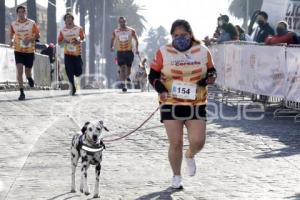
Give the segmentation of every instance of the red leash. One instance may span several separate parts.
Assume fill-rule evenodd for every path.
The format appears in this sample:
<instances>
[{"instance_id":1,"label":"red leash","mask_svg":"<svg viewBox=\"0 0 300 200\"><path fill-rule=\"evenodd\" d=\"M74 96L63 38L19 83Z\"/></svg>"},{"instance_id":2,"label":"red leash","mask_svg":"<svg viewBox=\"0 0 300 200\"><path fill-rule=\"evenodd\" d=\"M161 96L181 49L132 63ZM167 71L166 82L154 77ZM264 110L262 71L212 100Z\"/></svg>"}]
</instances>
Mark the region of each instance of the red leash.
<instances>
[{"instance_id":1,"label":"red leash","mask_svg":"<svg viewBox=\"0 0 300 200\"><path fill-rule=\"evenodd\" d=\"M122 136L118 138L107 140L103 140L103 142L111 142L119 140L124 138L132 134L138 130L147 122L152 118L155 113L159 110L160 106L158 107L157 107L155 111L149 115L149 117L145 120L143 121L141 125L136 128L125 135Z\"/></svg>"}]
</instances>

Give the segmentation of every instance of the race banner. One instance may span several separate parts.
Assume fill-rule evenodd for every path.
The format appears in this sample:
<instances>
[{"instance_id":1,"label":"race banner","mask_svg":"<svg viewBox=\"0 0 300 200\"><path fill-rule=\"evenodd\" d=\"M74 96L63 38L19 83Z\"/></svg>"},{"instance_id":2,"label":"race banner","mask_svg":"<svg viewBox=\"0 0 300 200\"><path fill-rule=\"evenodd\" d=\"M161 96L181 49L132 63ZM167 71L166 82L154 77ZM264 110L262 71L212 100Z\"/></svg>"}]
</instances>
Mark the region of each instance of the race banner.
<instances>
[{"instance_id":1,"label":"race banner","mask_svg":"<svg viewBox=\"0 0 300 200\"><path fill-rule=\"evenodd\" d=\"M15 61L14 50L13 49L8 47L9 46L0 46L0 83L12 82L15 83L17 82L16 75L16 65ZM33 77L37 86L51 86L51 75L50 77L51 69L50 62L48 56L43 55L36 53L35 55L35 59L33 67ZM23 73L23 80L26 80L25 73Z\"/></svg>"},{"instance_id":2,"label":"race banner","mask_svg":"<svg viewBox=\"0 0 300 200\"><path fill-rule=\"evenodd\" d=\"M16 82L16 67L15 63L14 50L9 48L4 47L0 47L0 82Z\"/></svg>"},{"instance_id":3,"label":"race banner","mask_svg":"<svg viewBox=\"0 0 300 200\"><path fill-rule=\"evenodd\" d=\"M288 30L296 32L298 34L300 34L300 0L264 0L263 2L262 9L260 10L267 12L269 16L268 21L273 28L276 28L278 22L281 21L286 21L288 24Z\"/></svg>"},{"instance_id":4,"label":"race banner","mask_svg":"<svg viewBox=\"0 0 300 200\"><path fill-rule=\"evenodd\" d=\"M241 75L243 78L244 84L240 83L240 90L241 90L261 95L273 96L278 97L284 97L285 93L285 81L286 77L285 56L285 46L274 46L244 45L240 45L243 47L241 49L242 61L241 61L243 68Z\"/></svg>"},{"instance_id":5,"label":"race banner","mask_svg":"<svg viewBox=\"0 0 300 200\"><path fill-rule=\"evenodd\" d=\"M286 16L286 13L287 5L290 0L263 0L263 2L261 10L266 12L268 15L268 21L270 25L274 28L275 28L278 22L284 20Z\"/></svg>"},{"instance_id":6,"label":"race banner","mask_svg":"<svg viewBox=\"0 0 300 200\"><path fill-rule=\"evenodd\" d=\"M213 58L215 68L216 68L218 74L218 78L216 80L216 84L220 86L220 87L225 86L225 70L224 65L225 67L225 61L224 57L225 55L225 51L226 45L222 44L218 45L215 45L210 48L211 53Z\"/></svg>"},{"instance_id":7,"label":"race banner","mask_svg":"<svg viewBox=\"0 0 300 200\"><path fill-rule=\"evenodd\" d=\"M295 48L289 47L291 48L287 48L287 75L286 94L286 99L290 101L293 101L300 102L300 50L299 48Z\"/></svg>"},{"instance_id":8,"label":"race banner","mask_svg":"<svg viewBox=\"0 0 300 200\"><path fill-rule=\"evenodd\" d=\"M300 0L289 0L287 5L286 8L285 12L285 16L284 20L288 23L288 28L289 30L294 32L298 34L300 34Z\"/></svg>"},{"instance_id":9,"label":"race banner","mask_svg":"<svg viewBox=\"0 0 300 200\"><path fill-rule=\"evenodd\" d=\"M284 97L285 93L286 79L286 71L285 46L265 46L250 44L233 43L229 44L217 45L211 48L212 54L218 74L217 83L220 86L235 90L243 91L261 95L280 97Z\"/></svg>"},{"instance_id":10,"label":"race banner","mask_svg":"<svg viewBox=\"0 0 300 200\"><path fill-rule=\"evenodd\" d=\"M50 86L51 84L51 67L50 62L48 56L43 55L35 53L35 57L33 70L33 74L35 82L38 86Z\"/></svg>"},{"instance_id":11,"label":"race banner","mask_svg":"<svg viewBox=\"0 0 300 200\"><path fill-rule=\"evenodd\" d=\"M225 64L224 66L225 70L225 85L232 89L239 90L241 90L241 84L243 84L244 80L244 68L242 65L242 61L243 61L241 53L242 53L242 48L244 48L240 45L232 44L227 44L225 50L225 56L224 54Z\"/></svg>"}]
</instances>

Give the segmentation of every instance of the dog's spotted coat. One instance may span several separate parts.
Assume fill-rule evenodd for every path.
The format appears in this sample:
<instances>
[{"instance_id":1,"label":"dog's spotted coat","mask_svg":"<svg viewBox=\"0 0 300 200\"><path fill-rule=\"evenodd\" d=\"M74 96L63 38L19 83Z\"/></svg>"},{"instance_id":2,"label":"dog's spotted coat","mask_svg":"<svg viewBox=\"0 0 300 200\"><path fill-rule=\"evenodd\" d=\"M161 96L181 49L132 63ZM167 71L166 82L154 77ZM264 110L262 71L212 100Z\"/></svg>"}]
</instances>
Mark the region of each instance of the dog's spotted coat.
<instances>
[{"instance_id":1,"label":"dog's spotted coat","mask_svg":"<svg viewBox=\"0 0 300 200\"><path fill-rule=\"evenodd\" d=\"M102 140L102 133L101 135L103 129L107 131L109 130L104 126L102 121L97 121L95 122L86 122L81 131L82 133L73 136L71 148L71 153L72 175L72 179L71 192L76 192L75 185L75 174L76 168L79 158L81 158L81 174L80 191L86 195L90 195L89 189L87 183L87 171L90 165L95 165L95 171L96 179L94 191L94 198L99 197L99 180L101 168L102 154L102 150L106 148Z\"/></svg>"}]
</instances>

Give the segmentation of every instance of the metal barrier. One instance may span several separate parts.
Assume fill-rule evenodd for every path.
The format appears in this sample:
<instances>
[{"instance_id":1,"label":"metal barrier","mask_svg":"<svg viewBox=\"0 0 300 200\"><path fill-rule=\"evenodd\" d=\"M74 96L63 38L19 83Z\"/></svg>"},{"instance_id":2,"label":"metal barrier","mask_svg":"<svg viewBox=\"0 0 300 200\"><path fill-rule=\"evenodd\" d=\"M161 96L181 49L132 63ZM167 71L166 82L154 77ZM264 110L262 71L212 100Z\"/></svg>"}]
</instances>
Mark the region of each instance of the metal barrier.
<instances>
[{"instance_id":1,"label":"metal barrier","mask_svg":"<svg viewBox=\"0 0 300 200\"><path fill-rule=\"evenodd\" d=\"M298 83L300 79L300 62L296 62L300 59L300 45L287 46L284 44L279 44L275 46L268 46L251 42L239 41L232 41L210 47L213 55L218 74L218 79L217 83L218 87L222 92L214 97L215 100L219 100L227 104L237 104L241 102L260 102L266 107L276 105L279 110L274 111L274 118L279 117L285 113L289 115L292 111L296 116L295 121L300 120L300 115L298 111L300 110L300 97L299 99L300 89L299 85L293 84L295 82ZM293 66L295 62L299 68L297 77L297 69ZM267 63L267 70L265 67L264 63ZM292 93L290 88L294 86ZM271 80L275 83L270 84ZM297 51L292 49L296 47ZM268 92L269 87L271 89L269 93ZM290 80L294 78L294 82ZM280 52L275 51L280 49ZM264 74L270 74L269 76ZM275 96L269 94L275 94Z\"/></svg>"},{"instance_id":2,"label":"metal barrier","mask_svg":"<svg viewBox=\"0 0 300 200\"><path fill-rule=\"evenodd\" d=\"M9 45L1 44L0 45L0 88L5 89L12 89L12 86L16 86L17 85L16 76L16 66L15 62L14 51ZM35 59L33 67L33 75L35 82L37 88L46 87L50 87L51 85L51 67L50 62L48 56L43 55L38 53L35 53ZM26 80L25 76L24 75L24 80Z\"/></svg>"}]
</instances>

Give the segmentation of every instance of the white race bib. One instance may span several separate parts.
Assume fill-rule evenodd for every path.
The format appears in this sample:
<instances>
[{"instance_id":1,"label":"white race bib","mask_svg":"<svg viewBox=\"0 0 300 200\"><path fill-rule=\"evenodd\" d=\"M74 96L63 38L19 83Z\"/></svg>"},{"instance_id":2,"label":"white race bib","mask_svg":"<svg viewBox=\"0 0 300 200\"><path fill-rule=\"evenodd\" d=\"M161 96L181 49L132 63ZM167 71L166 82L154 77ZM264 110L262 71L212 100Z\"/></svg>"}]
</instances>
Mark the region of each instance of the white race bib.
<instances>
[{"instance_id":1,"label":"white race bib","mask_svg":"<svg viewBox=\"0 0 300 200\"><path fill-rule=\"evenodd\" d=\"M67 48L66 46L68 52L76 52L76 46L75 46L71 44L67 44Z\"/></svg>"},{"instance_id":2,"label":"white race bib","mask_svg":"<svg viewBox=\"0 0 300 200\"><path fill-rule=\"evenodd\" d=\"M121 34L120 36L119 34L119 39L121 42L125 42L129 40L129 36L126 34Z\"/></svg>"},{"instance_id":3,"label":"white race bib","mask_svg":"<svg viewBox=\"0 0 300 200\"><path fill-rule=\"evenodd\" d=\"M26 45L25 46L24 40L20 40L20 44L21 48L28 48L32 47L32 43L30 42Z\"/></svg>"},{"instance_id":4,"label":"white race bib","mask_svg":"<svg viewBox=\"0 0 300 200\"><path fill-rule=\"evenodd\" d=\"M196 98L196 93L197 85L193 83L191 83L180 81L173 81L172 88L171 92L172 96L177 98L189 100L195 100Z\"/></svg>"}]
</instances>

